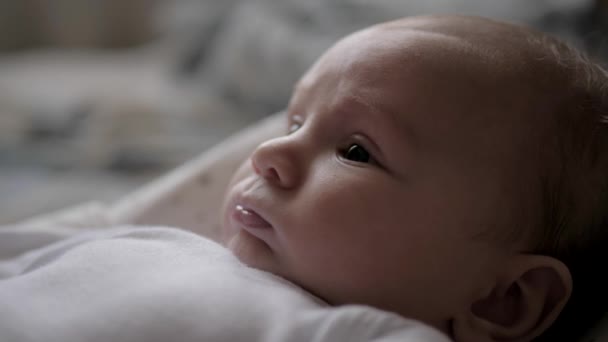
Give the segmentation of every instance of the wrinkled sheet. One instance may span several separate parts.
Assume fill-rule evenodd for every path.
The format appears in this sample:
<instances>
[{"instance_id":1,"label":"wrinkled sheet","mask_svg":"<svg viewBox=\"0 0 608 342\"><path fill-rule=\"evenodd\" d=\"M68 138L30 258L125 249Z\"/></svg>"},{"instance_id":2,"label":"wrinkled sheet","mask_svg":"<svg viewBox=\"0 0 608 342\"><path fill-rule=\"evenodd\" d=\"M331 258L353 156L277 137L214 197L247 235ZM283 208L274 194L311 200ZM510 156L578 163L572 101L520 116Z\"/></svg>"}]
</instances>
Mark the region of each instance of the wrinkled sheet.
<instances>
[{"instance_id":1,"label":"wrinkled sheet","mask_svg":"<svg viewBox=\"0 0 608 342\"><path fill-rule=\"evenodd\" d=\"M52 239L45 235L36 237L36 233L0 230L0 251L13 245L11 257L0 257L0 341L59 341L63 342L78 341L231 341L323 341L444 342L449 341L442 333L414 321L364 306L331 307L286 280L241 264L229 251L215 242L186 231L163 227L121 227L111 229L91 231L63 239ZM37 247L22 253L15 253L15 246Z\"/></svg>"}]
</instances>

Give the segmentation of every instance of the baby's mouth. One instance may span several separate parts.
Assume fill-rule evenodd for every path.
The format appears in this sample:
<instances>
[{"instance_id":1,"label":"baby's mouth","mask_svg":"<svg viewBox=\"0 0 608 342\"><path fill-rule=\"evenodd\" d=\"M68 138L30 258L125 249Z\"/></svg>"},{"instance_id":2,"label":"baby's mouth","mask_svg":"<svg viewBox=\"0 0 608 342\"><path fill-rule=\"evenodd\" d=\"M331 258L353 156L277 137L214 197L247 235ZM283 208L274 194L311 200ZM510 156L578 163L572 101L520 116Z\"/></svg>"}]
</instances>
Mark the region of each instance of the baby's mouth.
<instances>
[{"instance_id":1,"label":"baby's mouth","mask_svg":"<svg viewBox=\"0 0 608 342\"><path fill-rule=\"evenodd\" d=\"M233 213L234 217L238 222L247 227L257 229L265 229L272 228L272 225L252 209L246 208L241 205L236 205Z\"/></svg>"}]
</instances>

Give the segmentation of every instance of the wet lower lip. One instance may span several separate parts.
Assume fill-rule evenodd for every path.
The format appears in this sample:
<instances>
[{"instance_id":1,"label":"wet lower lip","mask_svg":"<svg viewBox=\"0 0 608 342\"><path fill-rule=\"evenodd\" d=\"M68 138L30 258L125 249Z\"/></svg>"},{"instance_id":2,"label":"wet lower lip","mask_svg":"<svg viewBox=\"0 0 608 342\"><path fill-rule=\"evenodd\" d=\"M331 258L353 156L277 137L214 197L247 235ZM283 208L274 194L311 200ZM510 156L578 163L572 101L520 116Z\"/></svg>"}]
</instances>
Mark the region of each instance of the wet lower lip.
<instances>
[{"instance_id":1,"label":"wet lower lip","mask_svg":"<svg viewBox=\"0 0 608 342\"><path fill-rule=\"evenodd\" d=\"M254 211L250 209L245 208L239 205L236 205L233 214L236 220L240 223L247 227L251 228L264 229L273 228L270 224Z\"/></svg>"}]
</instances>

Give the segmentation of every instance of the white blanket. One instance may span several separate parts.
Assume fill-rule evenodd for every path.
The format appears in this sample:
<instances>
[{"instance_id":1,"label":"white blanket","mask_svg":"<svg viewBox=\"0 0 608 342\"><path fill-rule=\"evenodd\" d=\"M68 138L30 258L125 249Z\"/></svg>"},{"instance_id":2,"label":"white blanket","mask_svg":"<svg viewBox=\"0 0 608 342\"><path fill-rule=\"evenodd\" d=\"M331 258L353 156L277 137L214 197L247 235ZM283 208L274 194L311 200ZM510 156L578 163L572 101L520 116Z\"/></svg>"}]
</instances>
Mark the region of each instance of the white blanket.
<instances>
[{"instance_id":1,"label":"white blanket","mask_svg":"<svg viewBox=\"0 0 608 342\"><path fill-rule=\"evenodd\" d=\"M364 306L331 307L285 280L242 265L224 247L197 235L177 229L158 227L123 227L114 229L91 232L55 242L19 255L0 258L0 341L12 342L31 341L60 342L83 341L198 341L322 341L445 342L449 341L442 333L414 321ZM0 250L26 242L18 233L0 230ZM30 232L26 236L39 242L49 238L36 236Z\"/></svg>"}]
</instances>

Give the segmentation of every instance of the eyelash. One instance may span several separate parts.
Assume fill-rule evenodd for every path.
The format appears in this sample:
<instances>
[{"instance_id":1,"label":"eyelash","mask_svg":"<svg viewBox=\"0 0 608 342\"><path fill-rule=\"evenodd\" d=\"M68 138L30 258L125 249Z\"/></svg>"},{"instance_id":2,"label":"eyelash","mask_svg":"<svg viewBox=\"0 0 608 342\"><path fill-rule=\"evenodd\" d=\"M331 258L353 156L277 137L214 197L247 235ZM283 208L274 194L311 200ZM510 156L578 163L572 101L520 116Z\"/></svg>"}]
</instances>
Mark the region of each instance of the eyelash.
<instances>
[{"instance_id":1,"label":"eyelash","mask_svg":"<svg viewBox=\"0 0 608 342\"><path fill-rule=\"evenodd\" d=\"M364 164L377 164L377 163L371 153L363 146L359 144L355 143L350 143L346 149L339 150L339 152L344 159L352 162ZM365 161L351 159L347 156L352 152L355 153L355 147L358 147L364 154L359 153L358 155L353 156L353 158L357 157L361 157Z\"/></svg>"},{"instance_id":2,"label":"eyelash","mask_svg":"<svg viewBox=\"0 0 608 342\"><path fill-rule=\"evenodd\" d=\"M288 127L287 133L288 135L293 133L299 129L302 126L303 122L303 118L299 115L293 115L288 122L289 126Z\"/></svg>"},{"instance_id":3,"label":"eyelash","mask_svg":"<svg viewBox=\"0 0 608 342\"><path fill-rule=\"evenodd\" d=\"M291 134L298 130L301 126L301 124L297 123L293 123L289 126L287 134Z\"/></svg>"},{"instance_id":4,"label":"eyelash","mask_svg":"<svg viewBox=\"0 0 608 342\"><path fill-rule=\"evenodd\" d=\"M352 142L344 146L348 147L338 149L338 154L339 152L341 158L343 158L348 161L363 164L370 164L379 165L377 161L364 145L356 142ZM356 146L360 148L367 154L367 160L363 162L361 161L350 160L345 156ZM302 127L303 123L302 117L298 115L294 115L289 122L287 132L287 136L293 133Z\"/></svg>"}]
</instances>

